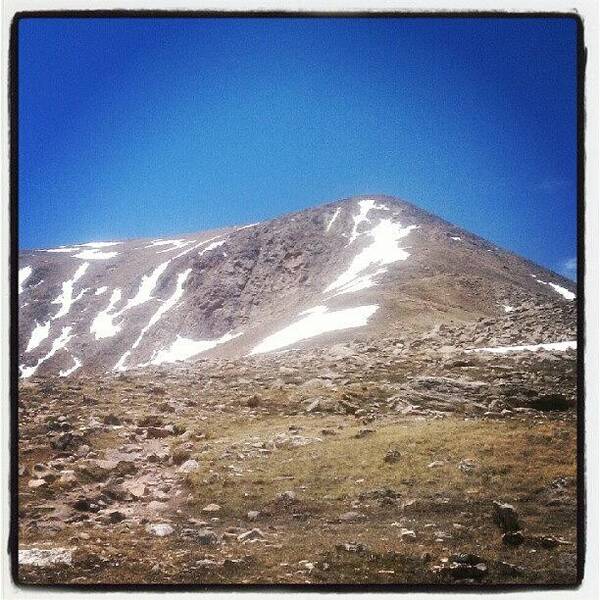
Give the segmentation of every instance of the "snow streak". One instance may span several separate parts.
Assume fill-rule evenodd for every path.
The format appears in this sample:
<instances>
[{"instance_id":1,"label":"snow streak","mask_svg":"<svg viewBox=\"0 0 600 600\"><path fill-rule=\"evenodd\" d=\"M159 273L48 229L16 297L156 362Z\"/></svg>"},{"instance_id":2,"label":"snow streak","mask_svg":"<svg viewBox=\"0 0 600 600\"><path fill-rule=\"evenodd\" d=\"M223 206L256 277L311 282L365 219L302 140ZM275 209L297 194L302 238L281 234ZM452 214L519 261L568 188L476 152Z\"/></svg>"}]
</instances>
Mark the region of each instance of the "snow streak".
<instances>
[{"instance_id":1,"label":"snow streak","mask_svg":"<svg viewBox=\"0 0 600 600\"><path fill-rule=\"evenodd\" d=\"M20 269L18 273L18 293L20 294L24 291L23 285L27 279L31 276L33 270L31 266L27 266Z\"/></svg>"},{"instance_id":2,"label":"snow streak","mask_svg":"<svg viewBox=\"0 0 600 600\"><path fill-rule=\"evenodd\" d=\"M369 305L329 312L327 306L319 306L303 312L305 316L301 319L266 338L252 350L250 354L256 354L268 352L286 347L299 341L310 338L332 331L360 327L366 325L369 319L378 308L378 305Z\"/></svg>"},{"instance_id":3,"label":"snow streak","mask_svg":"<svg viewBox=\"0 0 600 600\"><path fill-rule=\"evenodd\" d=\"M61 306L57 314L52 317L52 320L58 319L68 314L73 303L80 299L84 292L82 291L77 297L73 298L73 291L74 285L85 273L90 264L86 262L78 267L72 279L68 280L62 284L62 292L56 299L52 301L52 304L60 304Z\"/></svg>"},{"instance_id":4,"label":"snow streak","mask_svg":"<svg viewBox=\"0 0 600 600\"><path fill-rule=\"evenodd\" d=\"M332 217L329 221L326 227L326 232L329 232L333 224L337 218L341 210L341 207L337 207L336 211Z\"/></svg>"},{"instance_id":5,"label":"snow streak","mask_svg":"<svg viewBox=\"0 0 600 600\"><path fill-rule=\"evenodd\" d=\"M164 363L171 363L188 359L200 353L204 352L238 337L241 333L235 334L227 333L220 338L211 340L201 340L197 341L187 338L178 335L176 339L168 349L162 349L147 363L143 363L137 366L143 367L150 365L160 365Z\"/></svg>"},{"instance_id":6,"label":"snow streak","mask_svg":"<svg viewBox=\"0 0 600 600\"><path fill-rule=\"evenodd\" d=\"M21 365L20 368L22 378L27 378L34 374L41 364L49 359L60 350L65 348L67 344L73 336L69 334L73 328L69 326L63 328L60 336L54 341L50 350L44 357L40 358L34 366L26 367Z\"/></svg>"},{"instance_id":7,"label":"snow streak","mask_svg":"<svg viewBox=\"0 0 600 600\"><path fill-rule=\"evenodd\" d=\"M357 254L346 271L339 276L335 281L325 288L324 292L335 291L343 293L373 286L372 277L386 272L388 269L379 269L376 273L368 274L362 273L373 266L383 266L398 261L404 261L411 255L398 245L399 240L407 236L417 226L413 225L404 227L387 219L383 219L367 233L373 239L372 243Z\"/></svg>"}]
</instances>

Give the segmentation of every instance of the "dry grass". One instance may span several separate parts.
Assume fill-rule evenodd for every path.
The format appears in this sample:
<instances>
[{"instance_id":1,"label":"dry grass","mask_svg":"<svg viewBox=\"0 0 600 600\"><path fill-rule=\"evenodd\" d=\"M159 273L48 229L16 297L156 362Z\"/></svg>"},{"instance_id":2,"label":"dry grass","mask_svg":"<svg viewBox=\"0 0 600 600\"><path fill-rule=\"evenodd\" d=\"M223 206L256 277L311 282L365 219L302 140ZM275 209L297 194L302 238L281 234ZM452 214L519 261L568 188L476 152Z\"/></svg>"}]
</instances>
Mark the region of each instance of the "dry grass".
<instances>
[{"instance_id":1,"label":"dry grass","mask_svg":"<svg viewBox=\"0 0 600 600\"><path fill-rule=\"evenodd\" d=\"M543 488L559 476L575 477L575 429L550 420L530 428L517 421L468 421L453 419L430 421L413 421L384 426L362 438L355 437L360 428L354 425L333 436L322 436L313 419L270 419L255 423L245 423L234 437L230 428L211 452L198 456L204 468L187 479L199 504L221 498L224 508L238 515L270 501L280 492L290 489L298 491L298 496L312 502L353 498L366 490L384 487L391 488L406 496L417 495L423 499L443 493L453 495L468 494L484 498L514 498ZM324 441L297 448L277 450L265 457L241 460L218 458L223 448L252 436L260 437L272 431L286 431L289 422L302 423L301 434L310 437L317 435ZM208 475L232 464L240 466L243 476L227 476L212 483ZM457 466L465 458L475 462L472 472L466 474ZM386 464L384 457L389 450L397 450L400 455L398 462ZM433 461L444 461L442 466L428 467ZM237 483L233 487L228 484L233 480Z\"/></svg>"}]
</instances>

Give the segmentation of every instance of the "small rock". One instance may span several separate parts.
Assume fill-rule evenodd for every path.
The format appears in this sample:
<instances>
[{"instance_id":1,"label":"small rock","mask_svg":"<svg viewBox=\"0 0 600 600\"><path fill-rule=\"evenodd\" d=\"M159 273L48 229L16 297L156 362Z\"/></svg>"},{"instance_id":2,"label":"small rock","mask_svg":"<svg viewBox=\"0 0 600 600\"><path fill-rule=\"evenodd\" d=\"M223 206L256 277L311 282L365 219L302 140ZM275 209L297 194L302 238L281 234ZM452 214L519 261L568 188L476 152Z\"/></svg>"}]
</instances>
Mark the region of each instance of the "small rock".
<instances>
[{"instance_id":1,"label":"small rock","mask_svg":"<svg viewBox=\"0 0 600 600\"><path fill-rule=\"evenodd\" d=\"M68 487L73 487L77 482L77 478L75 474L75 471L71 470L63 470L58 481L59 486L67 488Z\"/></svg>"},{"instance_id":2,"label":"small rock","mask_svg":"<svg viewBox=\"0 0 600 600\"><path fill-rule=\"evenodd\" d=\"M393 463L397 463L401 458L401 453L396 449L392 449L388 450L384 457L384 462L389 464Z\"/></svg>"},{"instance_id":3,"label":"small rock","mask_svg":"<svg viewBox=\"0 0 600 600\"><path fill-rule=\"evenodd\" d=\"M355 434L354 438L359 439L365 438L366 437L374 433L375 431L374 429L364 428L359 430L357 434Z\"/></svg>"},{"instance_id":4,"label":"small rock","mask_svg":"<svg viewBox=\"0 0 600 600\"><path fill-rule=\"evenodd\" d=\"M198 544L203 545L213 545L218 543L218 537L216 533L210 530L206 529L200 529L195 532L194 537Z\"/></svg>"},{"instance_id":5,"label":"small rock","mask_svg":"<svg viewBox=\"0 0 600 600\"><path fill-rule=\"evenodd\" d=\"M162 502L154 500L152 500L152 501L148 503L147 507L148 512L155 513L157 513L167 509L168 508L168 504L166 502Z\"/></svg>"},{"instance_id":6,"label":"small rock","mask_svg":"<svg viewBox=\"0 0 600 600\"><path fill-rule=\"evenodd\" d=\"M126 517L126 515L120 511L113 511L107 514L110 522L113 523L117 523L123 521Z\"/></svg>"},{"instance_id":7,"label":"small rock","mask_svg":"<svg viewBox=\"0 0 600 600\"><path fill-rule=\"evenodd\" d=\"M477 464L474 460L470 459L462 459L458 464L458 468L464 473L470 473L474 471L477 465Z\"/></svg>"},{"instance_id":8,"label":"small rock","mask_svg":"<svg viewBox=\"0 0 600 600\"><path fill-rule=\"evenodd\" d=\"M199 464L196 460L192 459L188 459L190 460L186 460L179 468L179 471L185 473L190 473L196 471L200 466Z\"/></svg>"},{"instance_id":9,"label":"small rock","mask_svg":"<svg viewBox=\"0 0 600 600\"><path fill-rule=\"evenodd\" d=\"M250 408L256 408L259 406L260 402L260 398L258 395L254 394L255 395L249 396L246 400L246 406Z\"/></svg>"},{"instance_id":10,"label":"small rock","mask_svg":"<svg viewBox=\"0 0 600 600\"><path fill-rule=\"evenodd\" d=\"M141 482L132 482L124 486L134 498L142 498L146 493L146 486Z\"/></svg>"},{"instance_id":11,"label":"small rock","mask_svg":"<svg viewBox=\"0 0 600 600\"><path fill-rule=\"evenodd\" d=\"M276 500L281 503L292 503L296 501L296 493L290 490L288 490L278 494L276 497Z\"/></svg>"},{"instance_id":12,"label":"small rock","mask_svg":"<svg viewBox=\"0 0 600 600\"><path fill-rule=\"evenodd\" d=\"M71 565L72 561L72 550L64 548L45 549L33 548L28 549L20 549L18 553L18 561L20 565L30 565L40 567L45 567L57 564L62 564Z\"/></svg>"},{"instance_id":13,"label":"small rock","mask_svg":"<svg viewBox=\"0 0 600 600\"><path fill-rule=\"evenodd\" d=\"M28 483L28 487L31 488L36 489L41 487L47 485L47 483L45 479L30 479Z\"/></svg>"},{"instance_id":14,"label":"small rock","mask_svg":"<svg viewBox=\"0 0 600 600\"><path fill-rule=\"evenodd\" d=\"M150 524L145 528L148 532L159 537L162 537L170 535L174 532L174 528L171 525L163 523L157 524Z\"/></svg>"},{"instance_id":15,"label":"small rock","mask_svg":"<svg viewBox=\"0 0 600 600\"><path fill-rule=\"evenodd\" d=\"M517 546L522 544L524 540L524 537L521 531L507 531L502 536L502 542L507 545L512 546Z\"/></svg>"},{"instance_id":16,"label":"small rock","mask_svg":"<svg viewBox=\"0 0 600 600\"><path fill-rule=\"evenodd\" d=\"M410 530L405 528L402 528L400 532L400 536L403 542L404 541L411 541L416 539L416 534L414 530Z\"/></svg>"},{"instance_id":17,"label":"small rock","mask_svg":"<svg viewBox=\"0 0 600 600\"><path fill-rule=\"evenodd\" d=\"M367 552L368 548L365 544L361 543L344 543L342 544L337 544L335 547L338 552L361 553Z\"/></svg>"},{"instance_id":18,"label":"small rock","mask_svg":"<svg viewBox=\"0 0 600 600\"><path fill-rule=\"evenodd\" d=\"M237 541L248 541L258 539L266 539L264 534L258 527L253 529L245 532L237 536Z\"/></svg>"},{"instance_id":19,"label":"small rock","mask_svg":"<svg viewBox=\"0 0 600 600\"><path fill-rule=\"evenodd\" d=\"M305 410L306 412L310 413L318 409L320 404L320 399L317 398L309 403L306 407Z\"/></svg>"}]
</instances>

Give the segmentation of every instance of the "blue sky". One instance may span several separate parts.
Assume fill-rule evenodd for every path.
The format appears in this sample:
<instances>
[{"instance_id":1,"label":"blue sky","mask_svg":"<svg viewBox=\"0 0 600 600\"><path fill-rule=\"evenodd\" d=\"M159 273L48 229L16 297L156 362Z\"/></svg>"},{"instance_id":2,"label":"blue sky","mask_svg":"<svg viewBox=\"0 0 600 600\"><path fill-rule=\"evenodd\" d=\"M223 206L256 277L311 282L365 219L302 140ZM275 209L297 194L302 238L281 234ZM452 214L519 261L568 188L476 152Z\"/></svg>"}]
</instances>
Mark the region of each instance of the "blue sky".
<instances>
[{"instance_id":1,"label":"blue sky","mask_svg":"<svg viewBox=\"0 0 600 600\"><path fill-rule=\"evenodd\" d=\"M386 193L406 199L498 244L572 278L576 250L576 21L565 19L23 19L19 25L19 247L46 247L87 241L176 234L260 220L356 194Z\"/></svg>"}]
</instances>

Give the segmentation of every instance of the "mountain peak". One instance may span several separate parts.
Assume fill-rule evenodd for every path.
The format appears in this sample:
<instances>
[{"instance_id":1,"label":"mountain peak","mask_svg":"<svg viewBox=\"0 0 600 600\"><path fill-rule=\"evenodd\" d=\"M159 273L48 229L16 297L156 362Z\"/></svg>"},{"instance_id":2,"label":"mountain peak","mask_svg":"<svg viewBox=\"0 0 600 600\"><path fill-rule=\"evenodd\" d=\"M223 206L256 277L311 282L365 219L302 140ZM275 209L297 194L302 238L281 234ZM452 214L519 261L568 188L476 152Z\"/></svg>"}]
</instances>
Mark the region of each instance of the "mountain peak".
<instances>
[{"instance_id":1,"label":"mountain peak","mask_svg":"<svg viewBox=\"0 0 600 600\"><path fill-rule=\"evenodd\" d=\"M446 323L474 323L483 318L504 317L508 310L521 306L566 305L574 299L571 283L403 201L387 195L359 195L289 215L268 222L168 238L98 242L21 253L19 276L19 351L22 378L46 373L65 375L89 371L116 372L194 359L202 355L229 357L251 355L390 335L404 340Z\"/></svg>"}]
</instances>

